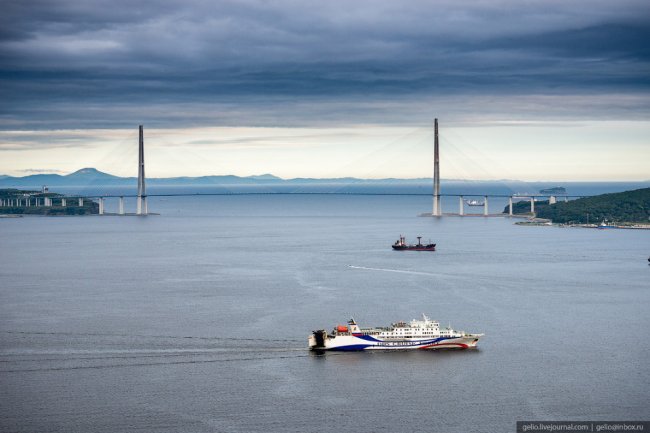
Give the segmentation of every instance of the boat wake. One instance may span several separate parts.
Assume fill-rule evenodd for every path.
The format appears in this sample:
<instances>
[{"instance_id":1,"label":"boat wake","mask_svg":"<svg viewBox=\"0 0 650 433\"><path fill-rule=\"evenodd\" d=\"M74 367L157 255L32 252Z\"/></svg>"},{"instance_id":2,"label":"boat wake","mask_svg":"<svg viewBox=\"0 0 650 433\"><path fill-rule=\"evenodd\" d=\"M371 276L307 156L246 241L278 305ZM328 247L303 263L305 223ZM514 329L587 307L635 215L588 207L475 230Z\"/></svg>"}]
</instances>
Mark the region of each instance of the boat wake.
<instances>
[{"instance_id":1,"label":"boat wake","mask_svg":"<svg viewBox=\"0 0 650 433\"><path fill-rule=\"evenodd\" d=\"M349 265L349 268L355 269L366 270L386 272L400 273L407 274L419 275L436 276L440 276L440 274L416 271L400 270L396 269L380 268L367 267L359 266Z\"/></svg>"}]
</instances>

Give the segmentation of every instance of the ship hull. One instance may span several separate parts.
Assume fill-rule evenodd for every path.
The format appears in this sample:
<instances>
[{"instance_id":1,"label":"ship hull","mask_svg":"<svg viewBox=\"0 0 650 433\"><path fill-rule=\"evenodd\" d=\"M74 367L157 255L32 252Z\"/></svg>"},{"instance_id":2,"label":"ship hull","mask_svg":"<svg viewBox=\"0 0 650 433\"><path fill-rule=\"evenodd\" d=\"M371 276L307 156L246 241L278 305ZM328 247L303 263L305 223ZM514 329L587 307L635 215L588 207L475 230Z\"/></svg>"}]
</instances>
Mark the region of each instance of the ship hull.
<instances>
[{"instance_id":1,"label":"ship hull","mask_svg":"<svg viewBox=\"0 0 650 433\"><path fill-rule=\"evenodd\" d=\"M394 250L401 251L435 251L435 245L430 247L422 246L424 247L406 246L393 245L392 247Z\"/></svg>"},{"instance_id":2,"label":"ship hull","mask_svg":"<svg viewBox=\"0 0 650 433\"><path fill-rule=\"evenodd\" d=\"M443 337L420 339L381 340L368 335L356 336L342 336L328 337L321 341L317 341L314 335L309 337L309 346L311 350L334 351L351 351L374 350L424 350L447 349L469 349L476 348L480 335L474 335L470 334L459 337Z\"/></svg>"}]
</instances>

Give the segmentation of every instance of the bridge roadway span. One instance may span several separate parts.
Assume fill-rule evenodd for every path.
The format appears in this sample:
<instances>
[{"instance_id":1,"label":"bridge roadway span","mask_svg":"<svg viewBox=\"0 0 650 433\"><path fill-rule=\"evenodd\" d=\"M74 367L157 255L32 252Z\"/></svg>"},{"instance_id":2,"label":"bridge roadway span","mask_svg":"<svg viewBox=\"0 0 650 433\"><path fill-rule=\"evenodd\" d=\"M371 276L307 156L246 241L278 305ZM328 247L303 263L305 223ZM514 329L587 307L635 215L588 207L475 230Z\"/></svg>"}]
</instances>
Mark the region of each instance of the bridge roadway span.
<instances>
[{"instance_id":1,"label":"bridge roadway span","mask_svg":"<svg viewBox=\"0 0 650 433\"><path fill-rule=\"evenodd\" d=\"M136 194L120 194L84 195L86 196L74 195L55 198L61 207L65 207L68 201L77 200L79 206L83 206L83 200L97 199L99 203L99 214L104 215L104 203L105 199L117 198L119 202L117 215L131 215L124 212L124 198L167 197L180 197L221 196L252 195L336 195L359 196L433 196L429 193L387 193L365 192L213 192L209 193L172 193L150 194L143 196ZM513 216L513 200L525 200L530 201L530 213L534 215L534 207L536 199L547 197L551 204L556 203L559 196L565 199L590 197L590 195L555 195L545 194L523 195L493 194L440 194L440 197L459 197L458 213L442 213L442 208L437 216L449 215L470 216L503 216L503 214L489 214L488 209L489 198L508 198L509 206L509 216ZM466 201L468 197L478 197L483 199L482 203L477 202L471 205L484 208L481 214L469 214L465 212ZM24 199L0 200L0 206L20 205L24 201L27 206L32 206L32 197ZM39 206L42 200L43 206L54 206L53 198L47 197L34 197L34 206ZM421 214L421 216L434 216L430 214Z\"/></svg>"}]
</instances>

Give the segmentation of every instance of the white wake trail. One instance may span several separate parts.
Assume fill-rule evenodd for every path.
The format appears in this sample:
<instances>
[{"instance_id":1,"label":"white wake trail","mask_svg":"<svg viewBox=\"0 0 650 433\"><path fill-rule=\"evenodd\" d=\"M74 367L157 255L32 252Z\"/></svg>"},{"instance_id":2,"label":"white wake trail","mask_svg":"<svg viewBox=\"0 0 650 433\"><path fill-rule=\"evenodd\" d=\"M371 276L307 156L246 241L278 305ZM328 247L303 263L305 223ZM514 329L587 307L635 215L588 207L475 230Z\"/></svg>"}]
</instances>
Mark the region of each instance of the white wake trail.
<instances>
[{"instance_id":1,"label":"white wake trail","mask_svg":"<svg viewBox=\"0 0 650 433\"><path fill-rule=\"evenodd\" d=\"M381 268L377 268L358 266L349 265L349 268L355 269L366 270L378 271L387 272L400 273L417 275L436 276L440 276L440 274L428 273L426 272L412 271L393 269Z\"/></svg>"}]
</instances>

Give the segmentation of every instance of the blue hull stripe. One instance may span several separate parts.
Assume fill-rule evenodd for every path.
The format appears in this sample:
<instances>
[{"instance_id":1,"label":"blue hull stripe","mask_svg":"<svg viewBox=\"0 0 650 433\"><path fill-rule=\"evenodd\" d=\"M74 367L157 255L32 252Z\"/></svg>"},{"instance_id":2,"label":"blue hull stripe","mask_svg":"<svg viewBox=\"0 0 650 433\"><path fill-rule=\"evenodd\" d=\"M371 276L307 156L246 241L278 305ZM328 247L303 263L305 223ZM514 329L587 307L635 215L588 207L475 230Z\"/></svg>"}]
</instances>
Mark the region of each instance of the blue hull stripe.
<instances>
[{"instance_id":1,"label":"blue hull stripe","mask_svg":"<svg viewBox=\"0 0 650 433\"><path fill-rule=\"evenodd\" d=\"M359 345L350 345L337 347L329 349L329 350L338 351L354 351L363 350L368 347L373 346L371 345L357 344Z\"/></svg>"}]
</instances>

